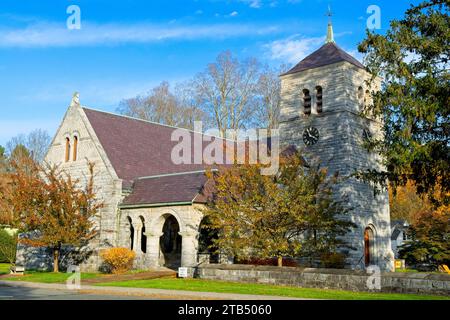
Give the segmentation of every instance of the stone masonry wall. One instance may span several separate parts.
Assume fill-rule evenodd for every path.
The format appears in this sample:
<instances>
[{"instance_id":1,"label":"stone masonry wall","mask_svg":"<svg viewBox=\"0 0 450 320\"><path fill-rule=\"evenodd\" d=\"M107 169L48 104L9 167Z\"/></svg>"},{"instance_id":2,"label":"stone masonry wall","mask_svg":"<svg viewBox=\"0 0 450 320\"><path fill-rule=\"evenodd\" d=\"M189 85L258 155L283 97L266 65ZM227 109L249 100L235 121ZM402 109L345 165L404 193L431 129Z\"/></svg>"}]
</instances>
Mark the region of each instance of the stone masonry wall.
<instances>
[{"instance_id":1,"label":"stone masonry wall","mask_svg":"<svg viewBox=\"0 0 450 320\"><path fill-rule=\"evenodd\" d=\"M370 275L362 271L358 271L331 269L320 269L260 266L240 265L205 265L194 270L195 276L202 279L255 283L292 286L310 288L333 289L366 292L409 293L422 294L443 295L450 296L450 275L440 274L408 273L381 273L381 290L371 290L367 285L368 279Z\"/></svg>"},{"instance_id":2,"label":"stone masonry wall","mask_svg":"<svg viewBox=\"0 0 450 320\"><path fill-rule=\"evenodd\" d=\"M117 221L117 208L122 198L122 182L117 176L102 147L82 108L78 105L72 105L68 110L52 142L45 160L50 164L58 165L63 170L70 174L73 179L79 179L80 188L85 186L89 176L88 163L92 161L95 165L94 170L94 185L98 200L104 204L95 221L95 227L98 232L98 236L90 242L88 247L81 250L89 253L88 257L81 265L82 271L98 271L101 262L98 253L100 249L116 245L117 237L116 227ZM34 257L32 262L23 261L22 263L32 269L37 266L41 269L51 268L52 260L45 256L42 250L38 252L33 248L28 248L24 246L19 246L17 255L20 259L33 256L30 252L38 253ZM65 156L66 138L70 138L71 146L70 161L65 162ZM73 145L75 135L78 139L77 161L73 161Z\"/></svg>"},{"instance_id":3,"label":"stone masonry wall","mask_svg":"<svg viewBox=\"0 0 450 320\"><path fill-rule=\"evenodd\" d=\"M348 205L353 211L347 218L354 222L358 227L346 236L346 240L355 250L350 250L348 262L350 269L364 269L364 232L367 227L371 228L374 234L374 239L371 253L373 260L370 264L377 264L382 270L389 271L393 270L393 256L390 243L390 226L389 201L387 191L375 196L373 187L351 177L356 170L381 169L382 165L379 158L376 154L367 152L363 145L363 129L369 127L374 137L381 138L381 125L379 121L360 116L362 100L358 96L358 88L362 87L364 92L373 90L367 87L365 81L371 76L365 71L345 62L334 64L282 77L281 96L281 118L280 129L281 141L284 146L295 145L310 164L319 164L323 167L328 169L329 174L339 173L341 177L350 177L344 180L337 186L335 195L337 200L344 200L346 196ZM320 136L319 142L312 146L306 146L303 141L303 131L309 127L315 127L319 130ZM312 115L305 115L303 111L303 89L308 89L312 97ZM321 86L323 90L323 113L317 113L315 108L317 99L315 92L316 86ZM380 83L376 82L373 89L374 91Z\"/></svg>"}]
</instances>

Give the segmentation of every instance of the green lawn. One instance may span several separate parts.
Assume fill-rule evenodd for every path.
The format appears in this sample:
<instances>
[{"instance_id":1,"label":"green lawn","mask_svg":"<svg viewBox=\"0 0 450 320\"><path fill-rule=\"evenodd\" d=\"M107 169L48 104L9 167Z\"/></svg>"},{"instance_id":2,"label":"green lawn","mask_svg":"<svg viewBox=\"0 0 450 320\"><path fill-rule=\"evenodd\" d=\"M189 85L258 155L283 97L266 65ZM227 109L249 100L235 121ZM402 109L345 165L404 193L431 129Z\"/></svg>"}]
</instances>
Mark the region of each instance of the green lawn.
<instances>
[{"instance_id":1,"label":"green lawn","mask_svg":"<svg viewBox=\"0 0 450 320\"><path fill-rule=\"evenodd\" d=\"M326 299L339 300L450 300L450 297L420 295L400 294L370 293L304 288L258 284L251 284L193 279L161 278L163 279L122 281L96 284L102 286L147 288L206 292L230 293L245 294L283 296L297 298ZM70 275L66 273L54 273L29 271L23 276L13 276L4 278L1 280L16 281L21 281L47 283L64 283ZM82 279L90 279L99 277L102 274L94 273L82 273ZM9 274L9 264L0 264L0 274Z\"/></svg>"},{"instance_id":2,"label":"green lawn","mask_svg":"<svg viewBox=\"0 0 450 320\"><path fill-rule=\"evenodd\" d=\"M25 275L21 276L13 276L1 279L3 280L12 281L24 281L28 282L49 283L65 283L67 279L72 275L64 272L59 273L39 272L34 271L30 271L25 273ZM100 275L96 273L81 273L81 279L90 279L95 278Z\"/></svg>"},{"instance_id":3,"label":"green lawn","mask_svg":"<svg viewBox=\"0 0 450 320\"><path fill-rule=\"evenodd\" d=\"M335 290L315 289L279 286L260 284L251 284L191 279L161 278L163 279L126 281L97 284L101 286L128 287L162 289L209 292L247 294L281 296L300 298L322 299L343 300L450 300L450 297L420 295L400 294L368 293Z\"/></svg>"},{"instance_id":4,"label":"green lawn","mask_svg":"<svg viewBox=\"0 0 450 320\"><path fill-rule=\"evenodd\" d=\"M8 274L10 271L10 264L2 263L0 263L0 275L4 274Z\"/></svg>"}]
</instances>

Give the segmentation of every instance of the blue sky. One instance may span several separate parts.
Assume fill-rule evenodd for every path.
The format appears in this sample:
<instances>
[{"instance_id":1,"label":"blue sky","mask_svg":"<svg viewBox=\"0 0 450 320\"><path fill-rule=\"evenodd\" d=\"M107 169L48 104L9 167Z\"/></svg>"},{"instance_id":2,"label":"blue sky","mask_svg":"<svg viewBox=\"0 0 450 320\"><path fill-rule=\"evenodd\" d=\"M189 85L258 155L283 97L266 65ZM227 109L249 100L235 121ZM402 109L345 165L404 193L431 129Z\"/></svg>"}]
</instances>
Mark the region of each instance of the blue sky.
<instances>
[{"instance_id":1,"label":"blue sky","mask_svg":"<svg viewBox=\"0 0 450 320\"><path fill-rule=\"evenodd\" d=\"M378 5L381 9L382 29L376 32L384 33L391 19L400 18L413 1L359 0L168 0L129 0L125 1L95 0L1 0L0 5L0 145L4 145L13 136L40 128L47 130L53 135L66 110L74 91L80 91L82 105L113 112L122 99L145 93L164 80L175 83L187 80L199 72L222 51L229 50L241 58L252 56L269 65L294 64L320 46L326 33L327 19L325 15L329 3L334 13L333 22L337 44L361 59L356 50L357 44L364 38L367 18L367 8L371 5ZM67 30L66 21L69 16L66 11L70 5L78 5L81 10L81 30Z\"/></svg>"}]
</instances>

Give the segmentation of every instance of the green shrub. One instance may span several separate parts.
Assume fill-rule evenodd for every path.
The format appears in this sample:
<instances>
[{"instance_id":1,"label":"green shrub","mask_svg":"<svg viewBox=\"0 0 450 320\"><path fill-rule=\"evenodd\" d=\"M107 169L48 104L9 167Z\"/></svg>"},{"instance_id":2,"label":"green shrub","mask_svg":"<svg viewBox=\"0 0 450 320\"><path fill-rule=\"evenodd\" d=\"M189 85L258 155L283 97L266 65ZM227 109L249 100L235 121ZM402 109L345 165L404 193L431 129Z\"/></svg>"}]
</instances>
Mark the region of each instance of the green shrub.
<instances>
[{"instance_id":1,"label":"green shrub","mask_svg":"<svg viewBox=\"0 0 450 320\"><path fill-rule=\"evenodd\" d=\"M17 236L16 234L12 235L7 232L6 230L2 229L0 229L0 263L7 263L14 264L15 262L16 257L17 241Z\"/></svg>"}]
</instances>

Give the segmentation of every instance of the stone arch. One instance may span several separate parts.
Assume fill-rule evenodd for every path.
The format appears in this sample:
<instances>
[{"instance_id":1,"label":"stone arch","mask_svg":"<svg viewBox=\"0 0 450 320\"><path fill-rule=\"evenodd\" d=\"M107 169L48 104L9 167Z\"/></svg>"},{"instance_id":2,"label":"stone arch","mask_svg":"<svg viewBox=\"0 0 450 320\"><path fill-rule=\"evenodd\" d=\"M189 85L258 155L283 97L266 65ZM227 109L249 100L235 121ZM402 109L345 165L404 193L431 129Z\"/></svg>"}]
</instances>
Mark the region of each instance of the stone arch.
<instances>
[{"instance_id":1,"label":"stone arch","mask_svg":"<svg viewBox=\"0 0 450 320\"><path fill-rule=\"evenodd\" d=\"M178 213L174 210L167 210L165 213L160 215L152 221L149 228L152 234L160 234L164 223L167 216L171 215L175 217L180 227L180 233L182 233L186 232L186 227L183 220Z\"/></svg>"},{"instance_id":2,"label":"stone arch","mask_svg":"<svg viewBox=\"0 0 450 320\"><path fill-rule=\"evenodd\" d=\"M159 254L158 260L160 266L163 266L176 269L181 266L182 252L182 236L185 229L185 225L176 212L170 212L163 214L154 220L151 226L151 233L159 236L158 250Z\"/></svg>"}]
</instances>

